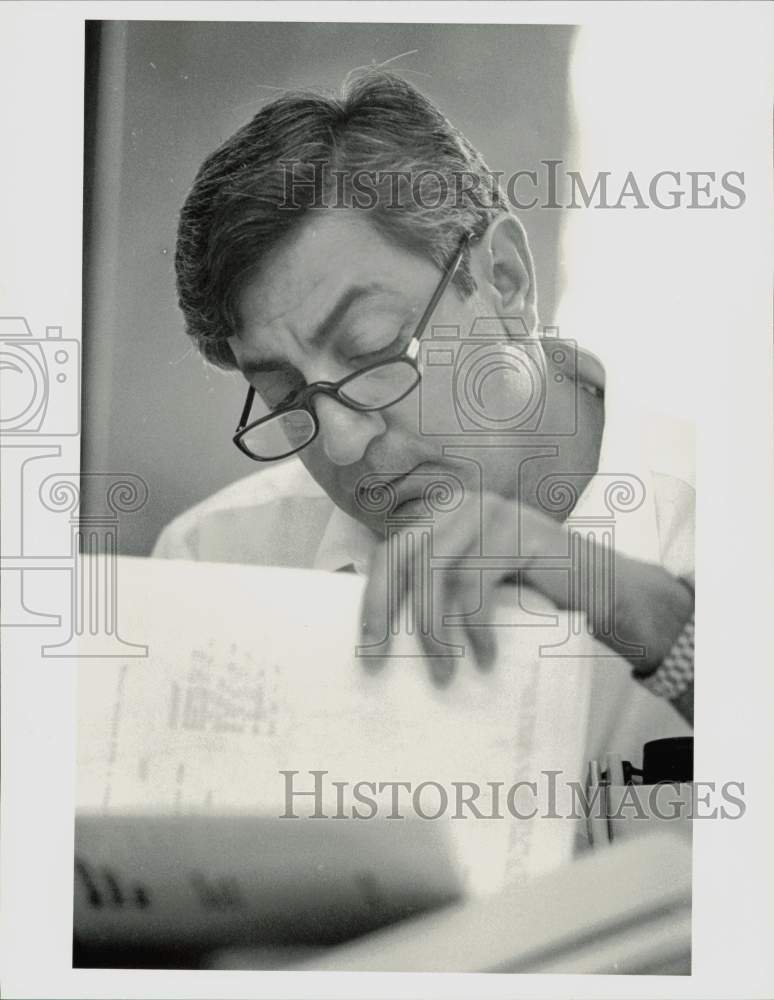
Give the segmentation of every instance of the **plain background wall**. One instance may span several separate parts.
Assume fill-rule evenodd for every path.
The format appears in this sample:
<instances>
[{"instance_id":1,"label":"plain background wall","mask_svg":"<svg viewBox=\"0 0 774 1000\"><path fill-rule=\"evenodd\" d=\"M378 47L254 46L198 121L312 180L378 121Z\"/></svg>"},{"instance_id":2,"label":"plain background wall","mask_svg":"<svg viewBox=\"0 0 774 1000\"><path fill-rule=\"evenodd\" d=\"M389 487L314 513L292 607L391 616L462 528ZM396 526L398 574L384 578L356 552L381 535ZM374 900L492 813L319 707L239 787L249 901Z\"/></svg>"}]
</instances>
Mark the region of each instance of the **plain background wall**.
<instances>
[{"instance_id":1,"label":"plain background wall","mask_svg":"<svg viewBox=\"0 0 774 1000\"><path fill-rule=\"evenodd\" d=\"M123 517L119 542L122 553L147 555L163 525L187 507L257 467L239 454L230 441L245 394L242 376L207 368L187 342L176 302L173 261L177 214L201 161L280 89L307 87L335 89L349 70L417 50L394 65L430 97L482 152L492 170L540 169L540 159L561 158L568 148L567 72L574 28L561 26L471 26L344 24L105 22L93 23L87 35L86 112L85 306L82 471L131 472L146 479L150 497L143 511ZM560 209L523 213L535 258L543 324L551 321L557 296Z\"/></svg>"}]
</instances>

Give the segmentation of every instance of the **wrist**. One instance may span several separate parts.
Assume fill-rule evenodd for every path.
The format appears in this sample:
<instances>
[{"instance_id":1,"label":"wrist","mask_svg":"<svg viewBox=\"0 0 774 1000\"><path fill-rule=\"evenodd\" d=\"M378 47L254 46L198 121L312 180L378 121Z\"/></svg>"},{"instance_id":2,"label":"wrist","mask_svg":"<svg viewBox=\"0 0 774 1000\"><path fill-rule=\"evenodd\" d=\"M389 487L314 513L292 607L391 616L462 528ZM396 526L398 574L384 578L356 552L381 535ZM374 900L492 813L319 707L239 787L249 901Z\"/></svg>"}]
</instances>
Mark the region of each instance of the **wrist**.
<instances>
[{"instance_id":1,"label":"wrist","mask_svg":"<svg viewBox=\"0 0 774 1000\"><path fill-rule=\"evenodd\" d=\"M669 625L664 624L657 630L649 627L641 643L645 654L634 663L633 675L641 680L655 674L669 656L682 635L687 623L693 622L694 602L694 592L691 582L683 578L676 578L667 573L668 581L664 588L664 600L669 608Z\"/></svg>"},{"instance_id":2,"label":"wrist","mask_svg":"<svg viewBox=\"0 0 774 1000\"><path fill-rule=\"evenodd\" d=\"M695 619L693 582L681 577L677 582L682 586L682 605L687 607L682 628L674 638L668 650L655 667L644 671L638 666L632 672L633 677L654 694L667 699L677 706L683 715L687 716L684 703L691 702L690 716L692 720L692 704L694 673Z\"/></svg>"},{"instance_id":3,"label":"wrist","mask_svg":"<svg viewBox=\"0 0 774 1000\"><path fill-rule=\"evenodd\" d=\"M672 701L679 699L692 689L694 678L694 644L695 634L694 615L692 614L667 655L655 671L644 677L633 670L633 676L654 694Z\"/></svg>"}]
</instances>

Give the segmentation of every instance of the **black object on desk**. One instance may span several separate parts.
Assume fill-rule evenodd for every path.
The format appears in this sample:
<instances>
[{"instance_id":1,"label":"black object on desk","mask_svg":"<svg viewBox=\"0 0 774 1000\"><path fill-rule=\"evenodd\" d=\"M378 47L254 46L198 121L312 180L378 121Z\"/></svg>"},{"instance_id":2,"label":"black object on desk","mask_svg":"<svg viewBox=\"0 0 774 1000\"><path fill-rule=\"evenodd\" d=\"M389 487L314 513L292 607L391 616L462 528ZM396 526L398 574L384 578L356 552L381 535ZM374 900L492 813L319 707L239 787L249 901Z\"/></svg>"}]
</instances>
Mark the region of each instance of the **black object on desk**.
<instances>
[{"instance_id":1,"label":"black object on desk","mask_svg":"<svg viewBox=\"0 0 774 1000\"><path fill-rule=\"evenodd\" d=\"M664 782L688 783L693 781L693 737L675 737L656 740L645 743L643 749L642 784L649 785Z\"/></svg>"}]
</instances>

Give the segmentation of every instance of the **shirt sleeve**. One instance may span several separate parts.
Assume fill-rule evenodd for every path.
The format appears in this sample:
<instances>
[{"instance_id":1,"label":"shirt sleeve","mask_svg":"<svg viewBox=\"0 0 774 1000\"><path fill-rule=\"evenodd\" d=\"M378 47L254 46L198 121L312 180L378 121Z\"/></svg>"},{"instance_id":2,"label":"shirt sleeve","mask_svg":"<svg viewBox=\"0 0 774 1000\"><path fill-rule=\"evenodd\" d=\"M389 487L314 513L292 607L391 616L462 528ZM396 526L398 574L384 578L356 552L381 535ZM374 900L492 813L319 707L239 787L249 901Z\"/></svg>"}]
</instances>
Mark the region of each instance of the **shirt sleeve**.
<instances>
[{"instance_id":1,"label":"shirt sleeve","mask_svg":"<svg viewBox=\"0 0 774 1000\"><path fill-rule=\"evenodd\" d=\"M172 522L162 530L151 553L151 558L176 559L183 559L192 560L196 558L195 546L191 544L190 532L183 532L176 523Z\"/></svg>"}]
</instances>

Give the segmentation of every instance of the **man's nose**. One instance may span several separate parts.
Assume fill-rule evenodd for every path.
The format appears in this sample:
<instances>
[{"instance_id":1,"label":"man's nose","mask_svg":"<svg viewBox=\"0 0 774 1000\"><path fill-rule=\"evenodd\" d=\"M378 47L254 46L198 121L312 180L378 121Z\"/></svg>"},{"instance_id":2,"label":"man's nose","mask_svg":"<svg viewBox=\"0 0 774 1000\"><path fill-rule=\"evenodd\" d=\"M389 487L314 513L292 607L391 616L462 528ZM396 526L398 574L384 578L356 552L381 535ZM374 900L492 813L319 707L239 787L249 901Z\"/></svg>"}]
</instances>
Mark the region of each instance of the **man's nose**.
<instances>
[{"instance_id":1,"label":"man's nose","mask_svg":"<svg viewBox=\"0 0 774 1000\"><path fill-rule=\"evenodd\" d=\"M320 428L319 435L326 455L331 462L337 465L349 465L361 459L371 441L382 434L386 428L385 420L379 411L365 412L355 411L332 398L319 394L314 399L312 404L315 408Z\"/></svg>"}]
</instances>

